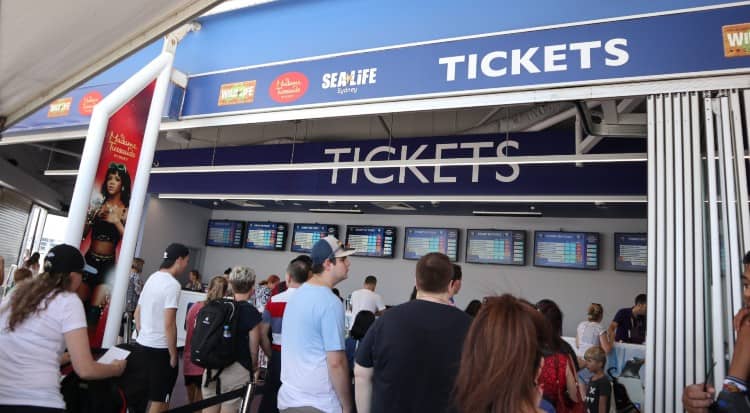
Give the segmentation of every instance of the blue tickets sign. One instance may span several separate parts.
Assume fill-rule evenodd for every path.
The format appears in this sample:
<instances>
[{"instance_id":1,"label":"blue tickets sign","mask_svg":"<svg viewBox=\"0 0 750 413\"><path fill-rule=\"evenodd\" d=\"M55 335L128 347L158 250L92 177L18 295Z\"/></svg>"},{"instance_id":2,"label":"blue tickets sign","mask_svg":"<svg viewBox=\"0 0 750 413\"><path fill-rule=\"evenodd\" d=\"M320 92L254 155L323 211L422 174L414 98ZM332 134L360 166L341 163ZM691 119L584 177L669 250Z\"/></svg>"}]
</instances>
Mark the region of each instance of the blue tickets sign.
<instances>
[{"instance_id":1,"label":"blue tickets sign","mask_svg":"<svg viewBox=\"0 0 750 413\"><path fill-rule=\"evenodd\" d=\"M541 165L517 165L417 166L266 172L151 174L149 190L153 193L226 194L330 195L638 195L646 195L647 170L645 161L624 163L589 164L579 167L573 164ZM375 140L344 142L320 142L300 144L263 145L198 149L158 151L154 159L157 167L210 165L316 163L329 163L333 166L341 162L363 162L387 160L437 160L442 159L501 160L518 156L575 154L573 139L568 133L536 132L505 135L481 135L448 137L395 139L389 144L388 140Z\"/></svg>"},{"instance_id":2,"label":"blue tickets sign","mask_svg":"<svg viewBox=\"0 0 750 413\"><path fill-rule=\"evenodd\" d=\"M750 23L750 6L731 7L657 16L484 36L385 49L317 59L195 76L190 77L182 117L316 105L348 104L354 102L440 96L522 88L594 83L605 81L621 81L670 75L738 69L749 72L750 56L726 54L725 42L744 41L723 32L723 26Z\"/></svg>"}]
</instances>

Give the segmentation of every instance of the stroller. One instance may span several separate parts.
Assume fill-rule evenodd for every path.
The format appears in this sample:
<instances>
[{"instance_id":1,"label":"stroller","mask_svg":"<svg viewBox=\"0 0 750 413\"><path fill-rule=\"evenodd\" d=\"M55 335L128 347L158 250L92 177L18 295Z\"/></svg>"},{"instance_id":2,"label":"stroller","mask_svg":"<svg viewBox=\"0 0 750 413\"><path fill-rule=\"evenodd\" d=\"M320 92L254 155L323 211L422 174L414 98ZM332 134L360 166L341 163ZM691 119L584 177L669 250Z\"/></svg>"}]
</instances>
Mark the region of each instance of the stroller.
<instances>
[{"instance_id":1,"label":"stroller","mask_svg":"<svg viewBox=\"0 0 750 413\"><path fill-rule=\"evenodd\" d=\"M614 396L615 405L617 413L641 413L632 402L624 385L620 383L616 377L611 373L617 368L612 367L606 371L611 379Z\"/></svg>"}]
</instances>

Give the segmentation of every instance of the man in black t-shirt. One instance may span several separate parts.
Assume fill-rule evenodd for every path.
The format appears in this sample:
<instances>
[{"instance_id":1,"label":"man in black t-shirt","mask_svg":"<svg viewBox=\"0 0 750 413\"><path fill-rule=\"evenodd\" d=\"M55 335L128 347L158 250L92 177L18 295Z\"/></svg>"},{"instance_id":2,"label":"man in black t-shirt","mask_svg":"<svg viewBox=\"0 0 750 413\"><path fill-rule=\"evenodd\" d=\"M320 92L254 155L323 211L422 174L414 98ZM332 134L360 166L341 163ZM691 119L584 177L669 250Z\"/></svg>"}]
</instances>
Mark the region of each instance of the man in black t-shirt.
<instances>
[{"instance_id":1,"label":"man in black t-shirt","mask_svg":"<svg viewBox=\"0 0 750 413\"><path fill-rule=\"evenodd\" d=\"M449 286L454 270L447 256L439 253L430 253L420 259L416 267L417 299L390 309L374 323L358 347L355 359L355 396L358 413L424 412L435 413L456 411L450 399L459 365L463 343L472 319L467 314L451 305Z\"/></svg>"}]
</instances>

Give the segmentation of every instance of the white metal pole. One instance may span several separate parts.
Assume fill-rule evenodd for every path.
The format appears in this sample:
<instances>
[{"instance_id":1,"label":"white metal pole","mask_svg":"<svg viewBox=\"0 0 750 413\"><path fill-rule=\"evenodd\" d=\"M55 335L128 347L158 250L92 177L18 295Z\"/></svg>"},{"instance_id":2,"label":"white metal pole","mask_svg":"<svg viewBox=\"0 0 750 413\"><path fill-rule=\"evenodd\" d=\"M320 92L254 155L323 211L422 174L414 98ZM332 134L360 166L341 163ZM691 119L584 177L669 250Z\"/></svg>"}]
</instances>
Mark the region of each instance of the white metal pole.
<instances>
[{"instance_id":1,"label":"white metal pole","mask_svg":"<svg viewBox=\"0 0 750 413\"><path fill-rule=\"evenodd\" d=\"M745 152L745 137L743 133L741 110L739 91L735 89L730 92L731 104L733 118L734 138L734 143L735 165L737 169L739 209L740 215L741 246L740 253L742 257L750 248L750 212L748 209L748 199L746 167ZM746 121L750 128L750 100L746 91L745 93L745 101Z\"/></svg>"},{"instance_id":2,"label":"white metal pole","mask_svg":"<svg viewBox=\"0 0 750 413\"><path fill-rule=\"evenodd\" d=\"M681 98L680 94L675 94L673 97L674 141L675 205L674 221L675 229L674 234L675 238L674 247L675 259L674 264L675 284L675 304L674 308L675 316L675 361L675 376L673 388L674 401L675 411L679 412L683 411L680 395L685 385L685 339L685 279L684 262L685 252L684 219L684 205L683 152L684 148L683 139L683 128Z\"/></svg>"},{"instance_id":3,"label":"white metal pole","mask_svg":"<svg viewBox=\"0 0 750 413\"><path fill-rule=\"evenodd\" d=\"M656 380L655 387L655 406L652 413L665 412L665 379L666 325L665 303L666 299L666 282L665 278L666 262L666 212L665 175L666 177L665 164L664 97L663 95L656 95L656 137L657 199L657 215L656 224L657 236L656 265L656 285L655 304L649 312L654 312L656 316L656 345L655 376Z\"/></svg>"},{"instance_id":4,"label":"white metal pole","mask_svg":"<svg viewBox=\"0 0 750 413\"><path fill-rule=\"evenodd\" d=\"M651 310L647 312L646 371L644 407L646 412L654 412L655 394L655 369L656 359L655 348L657 340L656 333L656 304L656 253L657 227L656 223L658 203L656 193L657 180L656 165L656 158L655 107L654 96L647 96L648 160L648 242L647 246L648 250L647 258L648 262L647 279L648 284L647 305Z\"/></svg>"},{"instance_id":5,"label":"white metal pole","mask_svg":"<svg viewBox=\"0 0 750 413\"><path fill-rule=\"evenodd\" d=\"M95 106L92 114L77 176L68 216L68 224L65 237L65 243L75 246L80 244L84 228L93 186L109 119L109 117L140 91L155 78L165 63L166 56L160 55L116 89Z\"/></svg>"},{"instance_id":6,"label":"white metal pole","mask_svg":"<svg viewBox=\"0 0 750 413\"><path fill-rule=\"evenodd\" d=\"M714 116L712 106L712 99L708 93L704 93L704 111L706 131L707 182L709 218L710 224L708 231L710 235L711 315L712 347L713 359L715 363L714 376L714 387L719 389L726 373L724 353L724 315L722 309L722 302L721 261L719 239L719 228L716 166L715 157Z\"/></svg>"},{"instance_id":7,"label":"white metal pole","mask_svg":"<svg viewBox=\"0 0 750 413\"><path fill-rule=\"evenodd\" d=\"M675 239L675 171L674 152L675 142L674 135L673 102L671 94L666 94L664 98L665 154L665 169L666 189L665 193L666 203L666 235L665 239L666 267L664 274L666 279L665 286L665 304L665 364L665 394L664 413L670 413L674 411L675 365L675 259Z\"/></svg>"},{"instance_id":8,"label":"white metal pole","mask_svg":"<svg viewBox=\"0 0 750 413\"><path fill-rule=\"evenodd\" d=\"M691 136L690 109L690 102L687 93L681 93L682 123L683 164L684 192L684 230L682 231L684 239L684 282L685 288L684 309L685 313L684 322L685 329L684 352L685 357L684 370L684 385L695 383L695 365L697 358L695 348L695 307L696 300L694 282L694 225L693 186L692 151L697 149L692 147ZM678 407L682 404L678 400Z\"/></svg>"},{"instance_id":9,"label":"white metal pole","mask_svg":"<svg viewBox=\"0 0 750 413\"><path fill-rule=\"evenodd\" d=\"M128 283L128 273L130 269L138 238L144 203L148 185L151 167L158 137L159 129L171 75L174 53L165 46L165 50L161 53L165 59L156 83L146 125L143 142L133 185L128 217L134 225L127 225L124 232L118 261L116 265L114 282L102 346L107 348L115 345L123 312L125 308L126 294Z\"/></svg>"},{"instance_id":10,"label":"white metal pole","mask_svg":"<svg viewBox=\"0 0 750 413\"><path fill-rule=\"evenodd\" d=\"M694 246L693 250L694 256L694 285L695 291L694 295L695 311L695 353L696 357L695 370L696 381L704 379L706 372L706 338L708 334L706 330L706 304L705 300L706 268L704 260L704 248L705 243L704 236L705 232L703 192L703 168L701 160L701 121L700 100L697 92L691 92L690 97L692 156L693 214Z\"/></svg>"}]
</instances>

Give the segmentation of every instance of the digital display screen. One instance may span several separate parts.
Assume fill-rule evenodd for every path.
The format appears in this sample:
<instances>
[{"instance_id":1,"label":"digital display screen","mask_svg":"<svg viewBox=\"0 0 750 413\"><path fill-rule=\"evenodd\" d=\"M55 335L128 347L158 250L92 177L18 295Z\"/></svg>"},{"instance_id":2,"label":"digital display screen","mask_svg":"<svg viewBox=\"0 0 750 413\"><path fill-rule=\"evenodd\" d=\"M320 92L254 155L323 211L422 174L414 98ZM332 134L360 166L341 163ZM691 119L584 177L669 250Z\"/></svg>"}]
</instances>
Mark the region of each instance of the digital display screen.
<instances>
[{"instance_id":1,"label":"digital display screen","mask_svg":"<svg viewBox=\"0 0 750 413\"><path fill-rule=\"evenodd\" d=\"M458 229L442 228L423 228L407 227L405 237L403 259L418 260L423 256L431 252L439 252L448 256L451 261L457 261L458 253Z\"/></svg>"},{"instance_id":2,"label":"digital display screen","mask_svg":"<svg viewBox=\"0 0 750 413\"><path fill-rule=\"evenodd\" d=\"M348 247L356 249L355 255L360 256L393 258L396 235L396 227L372 226L351 226L347 226L346 243Z\"/></svg>"},{"instance_id":3,"label":"digital display screen","mask_svg":"<svg viewBox=\"0 0 750 413\"><path fill-rule=\"evenodd\" d=\"M338 225L320 224L294 224L294 234L291 249L292 252L310 253L314 244L319 240L325 236L332 235L338 238Z\"/></svg>"},{"instance_id":4,"label":"digital display screen","mask_svg":"<svg viewBox=\"0 0 750 413\"><path fill-rule=\"evenodd\" d=\"M574 232L535 231L534 266L577 269L597 270L599 266L599 233Z\"/></svg>"},{"instance_id":5,"label":"digital display screen","mask_svg":"<svg viewBox=\"0 0 750 413\"><path fill-rule=\"evenodd\" d=\"M615 253L615 269L619 271L647 272L648 264L647 259L648 245L647 247L648 237L646 233L615 233L614 237Z\"/></svg>"},{"instance_id":6,"label":"digital display screen","mask_svg":"<svg viewBox=\"0 0 750 413\"><path fill-rule=\"evenodd\" d=\"M242 246L242 239L244 231L244 223L240 221L220 220L209 220L206 238L206 246L222 247L241 248Z\"/></svg>"},{"instance_id":7,"label":"digital display screen","mask_svg":"<svg viewBox=\"0 0 750 413\"><path fill-rule=\"evenodd\" d=\"M520 230L467 229L466 262L470 263L487 264L516 265L525 265L526 231Z\"/></svg>"},{"instance_id":8,"label":"digital display screen","mask_svg":"<svg viewBox=\"0 0 750 413\"><path fill-rule=\"evenodd\" d=\"M246 222L246 229L245 247L250 249L273 250L284 250L289 226L285 223L263 222Z\"/></svg>"}]
</instances>

